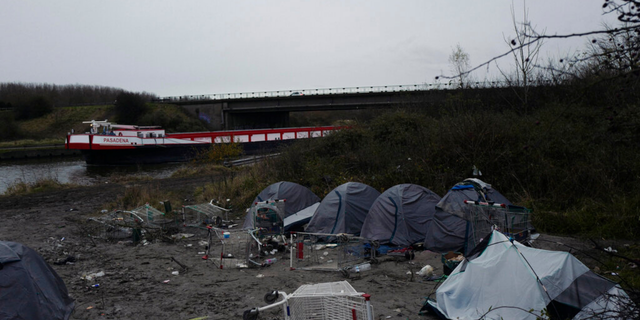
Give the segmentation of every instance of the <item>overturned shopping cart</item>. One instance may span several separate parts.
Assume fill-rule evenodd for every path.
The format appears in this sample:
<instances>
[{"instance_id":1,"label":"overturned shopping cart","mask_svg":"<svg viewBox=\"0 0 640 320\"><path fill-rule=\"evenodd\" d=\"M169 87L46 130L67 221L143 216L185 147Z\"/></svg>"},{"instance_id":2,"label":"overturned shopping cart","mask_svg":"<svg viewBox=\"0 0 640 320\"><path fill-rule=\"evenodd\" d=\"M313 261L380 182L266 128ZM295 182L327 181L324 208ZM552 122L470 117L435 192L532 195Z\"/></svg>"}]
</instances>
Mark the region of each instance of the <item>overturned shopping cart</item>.
<instances>
[{"instance_id":1,"label":"overturned shopping cart","mask_svg":"<svg viewBox=\"0 0 640 320\"><path fill-rule=\"evenodd\" d=\"M212 199L209 203L205 203L182 206L182 223L184 227L206 228L209 224L218 227L222 226L224 221L228 221L228 213L230 210L214 204Z\"/></svg>"},{"instance_id":2,"label":"overturned shopping cart","mask_svg":"<svg viewBox=\"0 0 640 320\"><path fill-rule=\"evenodd\" d=\"M129 210L117 210L98 217L89 218L87 227L92 236L109 240L121 240L131 238L134 242L146 238L156 238L167 232L174 231L177 227L175 218L160 211L148 204Z\"/></svg>"},{"instance_id":3,"label":"overturned shopping cart","mask_svg":"<svg viewBox=\"0 0 640 320\"><path fill-rule=\"evenodd\" d=\"M368 261L373 263L377 262L376 257L376 253L377 243L368 239L347 234L335 234L313 233L297 232L291 234L290 239L291 246L290 259L290 267L293 269L304 270L327 271L340 271L346 274L352 267Z\"/></svg>"},{"instance_id":4,"label":"overturned shopping cart","mask_svg":"<svg viewBox=\"0 0 640 320\"><path fill-rule=\"evenodd\" d=\"M373 320L373 308L370 303L370 295L358 292L346 281L335 282L305 285L299 287L296 291L289 295L284 292L274 291L266 294L264 299L269 305L244 311L243 320L255 320L261 311L277 307L282 306L285 320L356 320L360 319L369 320ZM280 301L276 302L280 297Z\"/></svg>"}]
</instances>

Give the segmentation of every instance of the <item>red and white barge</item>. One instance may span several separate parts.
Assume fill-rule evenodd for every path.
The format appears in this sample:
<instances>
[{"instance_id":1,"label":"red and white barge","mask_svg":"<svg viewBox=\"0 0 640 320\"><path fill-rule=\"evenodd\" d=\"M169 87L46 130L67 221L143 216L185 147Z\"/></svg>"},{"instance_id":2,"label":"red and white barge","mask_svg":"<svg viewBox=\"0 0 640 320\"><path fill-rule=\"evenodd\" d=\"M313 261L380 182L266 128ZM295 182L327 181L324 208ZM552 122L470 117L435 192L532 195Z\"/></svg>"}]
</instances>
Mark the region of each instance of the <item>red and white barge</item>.
<instances>
[{"instance_id":1,"label":"red and white barge","mask_svg":"<svg viewBox=\"0 0 640 320\"><path fill-rule=\"evenodd\" d=\"M97 121L93 120L82 122L90 124L90 131L81 134L70 132L66 138L65 149L76 149L81 151L87 164L144 164L189 161L201 152L205 151L214 144L234 142L241 144L246 154L254 154L263 150L272 150L281 144L307 138L322 137L343 127L332 126L266 129L178 133L166 133L164 129L157 126L143 126L114 124L107 121Z\"/></svg>"}]
</instances>

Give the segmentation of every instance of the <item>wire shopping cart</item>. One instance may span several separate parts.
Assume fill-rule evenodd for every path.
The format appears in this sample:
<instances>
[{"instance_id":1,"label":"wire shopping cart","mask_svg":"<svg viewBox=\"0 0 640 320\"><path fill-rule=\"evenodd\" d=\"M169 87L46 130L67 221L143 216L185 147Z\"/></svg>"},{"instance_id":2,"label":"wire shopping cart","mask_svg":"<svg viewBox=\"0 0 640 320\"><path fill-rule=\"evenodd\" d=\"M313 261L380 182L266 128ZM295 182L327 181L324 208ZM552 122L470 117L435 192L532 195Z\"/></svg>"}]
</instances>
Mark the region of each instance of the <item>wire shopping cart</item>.
<instances>
[{"instance_id":1,"label":"wire shopping cart","mask_svg":"<svg viewBox=\"0 0 640 320\"><path fill-rule=\"evenodd\" d=\"M477 245L488 235L494 230L498 230L506 235L515 239L516 241L523 242L530 240L532 234L535 230L531 223L531 210L527 208L513 205L465 200L464 203L468 205L470 209L470 213L467 234L467 247L469 250L473 248Z\"/></svg>"},{"instance_id":2,"label":"wire shopping cart","mask_svg":"<svg viewBox=\"0 0 640 320\"><path fill-rule=\"evenodd\" d=\"M259 312L276 307L282 306L285 320L359 320L357 319L369 320L373 320L373 308L370 303L370 295L358 292L346 281L304 285L300 286L296 291L289 295L284 292L274 291L267 293L264 298L265 302L270 304L266 306L251 309L245 311L243 315L243 320L253 320L257 319ZM280 296L282 300L276 302Z\"/></svg>"}]
</instances>

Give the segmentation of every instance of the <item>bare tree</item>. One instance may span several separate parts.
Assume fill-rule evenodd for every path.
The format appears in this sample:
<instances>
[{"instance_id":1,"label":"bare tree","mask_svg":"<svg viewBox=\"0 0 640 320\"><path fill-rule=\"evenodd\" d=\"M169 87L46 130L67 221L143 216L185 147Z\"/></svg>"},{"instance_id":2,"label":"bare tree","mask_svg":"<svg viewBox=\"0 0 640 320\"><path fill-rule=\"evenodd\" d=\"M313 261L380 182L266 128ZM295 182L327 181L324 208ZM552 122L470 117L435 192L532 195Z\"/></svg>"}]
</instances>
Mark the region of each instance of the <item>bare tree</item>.
<instances>
[{"instance_id":1,"label":"bare tree","mask_svg":"<svg viewBox=\"0 0 640 320\"><path fill-rule=\"evenodd\" d=\"M507 73L498 66L498 70L500 71L509 87L513 88L516 95L521 102L524 112L527 113L531 86L534 79L540 51L544 41L540 41L533 43L529 43L529 35L539 35L528 18L528 11L525 1L523 9L522 22L517 22L515 10L512 4L511 11L513 25L515 32L515 38L509 39L503 35L505 42L510 46L516 47L510 51L513 57L515 68L512 74Z\"/></svg>"},{"instance_id":2,"label":"bare tree","mask_svg":"<svg viewBox=\"0 0 640 320\"><path fill-rule=\"evenodd\" d=\"M458 80L458 84L460 88L464 88L468 84L469 74L468 70L470 69L469 56L462 48L458 43L453 50L449 57L449 62L451 66L452 71L455 75Z\"/></svg>"}]
</instances>

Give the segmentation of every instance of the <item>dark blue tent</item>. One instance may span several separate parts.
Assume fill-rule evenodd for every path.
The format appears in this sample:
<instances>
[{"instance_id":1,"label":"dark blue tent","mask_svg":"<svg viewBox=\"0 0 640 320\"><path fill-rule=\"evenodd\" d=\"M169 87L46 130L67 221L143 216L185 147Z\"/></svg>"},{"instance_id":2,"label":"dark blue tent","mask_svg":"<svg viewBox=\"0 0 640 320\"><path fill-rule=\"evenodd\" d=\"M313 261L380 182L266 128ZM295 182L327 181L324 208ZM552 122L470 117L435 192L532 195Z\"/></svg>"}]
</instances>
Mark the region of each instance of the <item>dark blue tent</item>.
<instances>
[{"instance_id":1,"label":"dark blue tent","mask_svg":"<svg viewBox=\"0 0 640 320\"><path fill-rule=\"evenodd\" d=\"M435 206L440 200L440 196L428 189L414 184L400 184L387 190L379 196L371 207L361 230L361 237L377 241L381 244L388 244L396 246L408 246L423 241L428 222L432 220L435 212Z\"/></svg>"},{"instance_id":2,"label":"dark blue tent","mask_svg":"<svg viewBox=\"0 0 640 320\"><path fill-rule=\"evenodd\" d=\"M75 305L74 301L69 296L65 284L55 271L51 268L37 252L19 243L4 241L0 241L0 319L41 319L45 320L69 319Z\"/></svg>"},{"instance_id":3,"label":"dark blue tent","mask_svg":"<svg viewBox=\"0 0 640 320\"><path fill-rule=\"evenodd\" d=\"M305 231L313 233L317 233L338 234L343 233L352 234L358 236L368 212L372 205L381 193L368 185L356 182L348 182L337 187L326 195L315 212Z\"/></svg>"}]
</instances>

